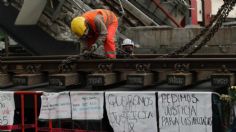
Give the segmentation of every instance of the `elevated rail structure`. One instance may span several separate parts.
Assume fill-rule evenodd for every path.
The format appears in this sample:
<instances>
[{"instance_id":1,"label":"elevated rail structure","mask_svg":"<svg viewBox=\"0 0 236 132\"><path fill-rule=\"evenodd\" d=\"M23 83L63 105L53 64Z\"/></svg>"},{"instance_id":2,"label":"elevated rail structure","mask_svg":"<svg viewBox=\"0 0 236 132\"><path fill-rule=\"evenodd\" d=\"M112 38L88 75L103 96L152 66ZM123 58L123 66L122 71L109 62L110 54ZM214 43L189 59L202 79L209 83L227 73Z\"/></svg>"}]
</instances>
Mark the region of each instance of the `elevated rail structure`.
<instances>
[{"instance_id":1,"label":"elevated rail structure","mask_svg":"<svg viewBox=\"0 0 236 132\"><path fill-rule=\"evenodd\" d=\"M157 84L165 82L169 85L184 87L192 86L203 81L210 81L213 88L214 87L227 87L235 84L236 59L236 55L227 55L223 56L217 55L195 55L190 58L161 58L160 55L135 55L130 58L112 60L104 59L83 59L82 56L48 56L16 57L8 57L1 58L0 64L1 78L0 76L1 87L14 86L32 86L42 84L49 86L59 86L64 87L78 85L100 87L106 88L107 87L121 84L137 86L143 88L156 85Z\"/></svg>"}]
</instances>

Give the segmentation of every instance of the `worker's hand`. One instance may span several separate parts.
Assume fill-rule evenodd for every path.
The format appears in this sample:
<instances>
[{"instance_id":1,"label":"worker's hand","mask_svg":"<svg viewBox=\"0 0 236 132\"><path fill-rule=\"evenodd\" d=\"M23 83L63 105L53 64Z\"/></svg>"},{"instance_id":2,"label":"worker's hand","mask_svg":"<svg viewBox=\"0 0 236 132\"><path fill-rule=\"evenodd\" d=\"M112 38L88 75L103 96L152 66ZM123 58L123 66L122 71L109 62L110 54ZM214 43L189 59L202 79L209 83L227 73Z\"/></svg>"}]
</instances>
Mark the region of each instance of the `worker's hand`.
<instances>
[{"instance_id":1,"label":"worker's hand","mask_svg":"<svg viewBox=\"0 0 236 132\"><path fill-rule=\"evenodd\" d=\"M87 50L83 50L83 54L89 53L91 51Z\"/></svg>"},{"instance_id":2,"label":"worker's hand","mask_svg":"<svg viewBox=\"0 0 236 132\"><path fill-rule=\"evenodd\" d=\"M98 48L98 45L96 43L92 45L90 51L93 52Z\"/></svg>"},{"instance_id":3,"label":"worker's hand","mask_svg":"<svg viewBox=\"0 0 236 132\"><path fill-rule=\"evenodd\" d=\"M92 53L90 51L86 50L83 51L83 56L88 56Z\"/></svg>"}]
</instances>

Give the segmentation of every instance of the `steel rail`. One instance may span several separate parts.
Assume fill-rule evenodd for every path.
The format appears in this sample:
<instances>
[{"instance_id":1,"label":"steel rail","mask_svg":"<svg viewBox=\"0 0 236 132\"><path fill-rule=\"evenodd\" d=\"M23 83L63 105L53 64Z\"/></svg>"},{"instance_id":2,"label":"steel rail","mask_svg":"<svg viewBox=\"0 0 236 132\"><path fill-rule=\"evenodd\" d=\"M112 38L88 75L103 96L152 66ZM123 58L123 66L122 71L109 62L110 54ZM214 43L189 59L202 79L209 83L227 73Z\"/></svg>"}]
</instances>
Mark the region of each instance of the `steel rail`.
<instances>
[{"instance_id":1,"label":"steel rail","mask_svg":"<svg viewBox=\"0 0 236 132\"><path fill-rule=\"evenodd\" d=\"M79 58L82 56L78 55L52 55L48 56L14 56L4 57L0 57L0 60L57 60L64 59L68 57L73 57L73 56L77 58ZM236 54L227 54L223 55L215 54L204 54L206 55L200 54L195 54L186 58L236 58ZM145 59L148 58L158 58L164 55L162 54L134 54L136 55L131 55L135 58ZM177 55L176 58L180 58L184 55L186 54L179 54L181 55ZM118 55L118 58L125 58L125 55Z\"/></svg>"},{"instance_id":2,"label":"steel rail","mask_svg":"<svg viewBox=\"0 0 236 132\"><path fill-rule=\"evenodd\" d=\"M204 70L217 70L222 68L222 67L226 68L230 71L236 71L236 58L152 58L140 59L136 58L138 59L118 59L112 60L104 59L82 60L75 60L70 63L64 65L72 66L74 67L70 70L75 72L80 71L97 71L100 64L101 65L112 65L112 71L127 71L131 70L135 71L138 64L139 65L150 65L150 69L149 70L153 71L166 70L164 69L174 70L175 66L178 65L189 65L189 70L191 71ZM10 60L4 61L0 61L0 68L5 67L6 72L17 72L15 71L23 72L27 66L32 65L40 65L40 71L52 71L56 72L57 71L59 66L62 65L62 60Z\"/></svg>"}]
</instances>

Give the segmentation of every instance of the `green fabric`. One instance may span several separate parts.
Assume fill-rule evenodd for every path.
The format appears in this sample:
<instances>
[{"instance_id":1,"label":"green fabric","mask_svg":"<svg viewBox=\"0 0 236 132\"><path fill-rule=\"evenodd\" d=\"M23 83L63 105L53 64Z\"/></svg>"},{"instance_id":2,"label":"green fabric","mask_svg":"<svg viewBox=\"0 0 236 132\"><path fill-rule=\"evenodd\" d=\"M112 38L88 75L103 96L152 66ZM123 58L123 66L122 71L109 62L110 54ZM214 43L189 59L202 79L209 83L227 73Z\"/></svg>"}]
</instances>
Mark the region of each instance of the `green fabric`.
<instances>
[{"instance_id":1,"label":"green fabric","mask_svg":"<svg viewBox=\"0 0 236 132\"><path fill-rule=\"evenodd\" d=\"M0 30L0 40L3 40L5 38L5 34Z\"/></svg>"}]
</instances>

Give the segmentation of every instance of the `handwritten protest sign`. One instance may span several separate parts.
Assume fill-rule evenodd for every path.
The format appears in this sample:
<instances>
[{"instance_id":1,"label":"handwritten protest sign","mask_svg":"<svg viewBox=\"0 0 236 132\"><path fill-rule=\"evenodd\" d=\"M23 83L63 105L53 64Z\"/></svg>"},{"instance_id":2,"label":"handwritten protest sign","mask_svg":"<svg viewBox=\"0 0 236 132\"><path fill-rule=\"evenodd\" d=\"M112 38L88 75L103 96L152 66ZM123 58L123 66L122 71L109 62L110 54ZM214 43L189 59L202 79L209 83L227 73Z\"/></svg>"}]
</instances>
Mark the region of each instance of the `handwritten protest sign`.
<instances>
[{"instance_id":1,"label":"handwritten protest sign","mask_svg":"<svg viewBox=\"0 0 236 132\"><path fill-rule=\"evenodd\" d=\"M186 92L158 92L158 102L159 118L159 122L160 132L212 132L212 101L211 96L212 98L212 93L208 93Z\"/></svg>"},{"instance_id":2,"label":"handwritten protest sign","mask_svg":"<svg viewBox=\"0 0 236 132\"><path fill-rule=\"evenodd\" d=\"M14 92L0 92L0 126L4 126L13 125L14 114L15 108L14 96Z\"/></svg>"},{"instance_id":3,"label":"handwritten protest sign","mask_svg":"<svg viewBox=\"0 0 236 132\"><path fill-rule=\"evenodd\" d=\"M71 105L70 101L69 92L63 92L59 93L44 93L41 97L42 102L39 119L60 119L71 118Z\"/></svg>"},{"instance_id":4,"label":"handwritten protest sign","mask_svg":"<svg viewBox=\"0 0 236 132\"><path fill-rule=\"evenodd\" d=\"M71 97L72 109L72 119L77 120L98 120L103 118L103 114L104 108L103 110L104 102L104 93L102 92L70 92Z\"/></svg>"},{"instance_id":5,"label":"handwritten protest sign","mask_svg":"<svg viewBox=\"0 0 236 132\"><path fill-rule=\"evenodd\" d=\"M109 120L110 123L113 128L114 132L157 132L157 128L156 109L156 99L155 92L135 92L137 93L131 92L133 93L127 92L108 92L105 94L106 102L106 108Z\"/></svg>"}]
</instances>

